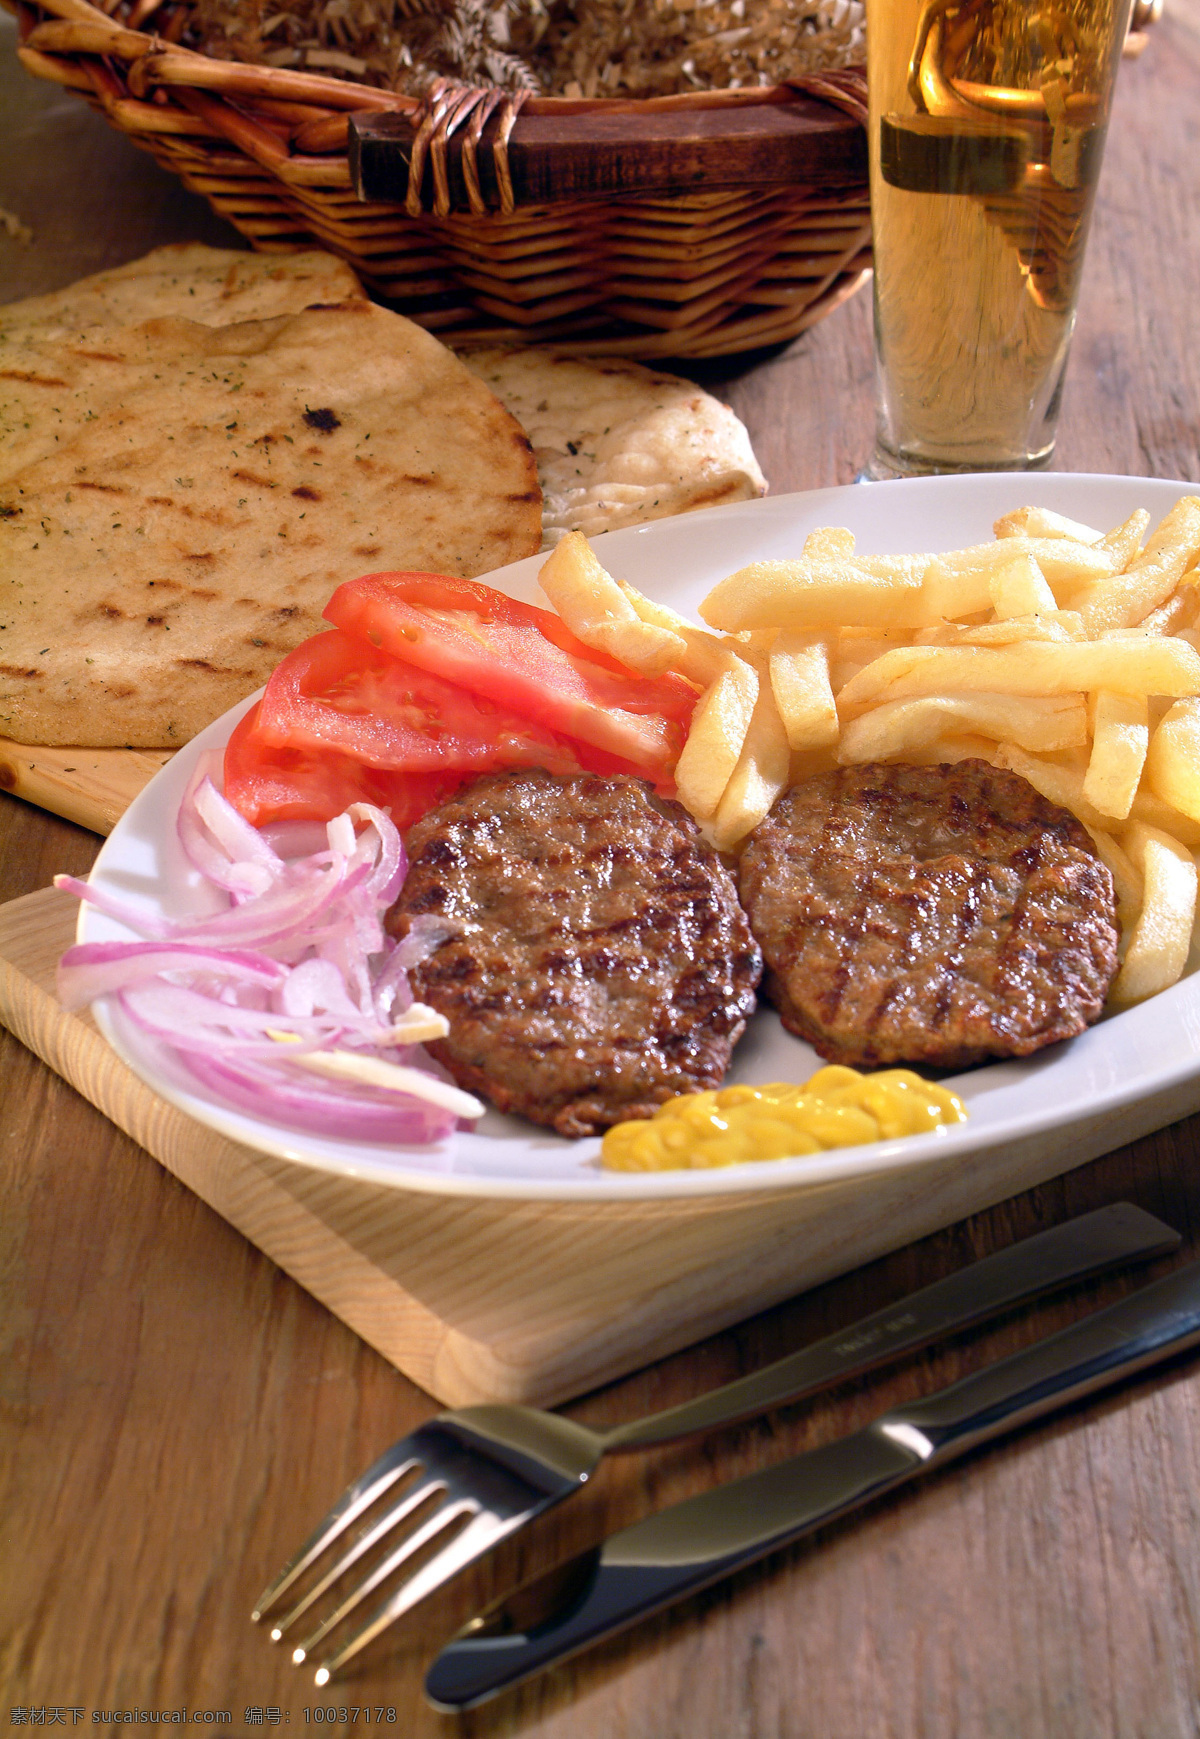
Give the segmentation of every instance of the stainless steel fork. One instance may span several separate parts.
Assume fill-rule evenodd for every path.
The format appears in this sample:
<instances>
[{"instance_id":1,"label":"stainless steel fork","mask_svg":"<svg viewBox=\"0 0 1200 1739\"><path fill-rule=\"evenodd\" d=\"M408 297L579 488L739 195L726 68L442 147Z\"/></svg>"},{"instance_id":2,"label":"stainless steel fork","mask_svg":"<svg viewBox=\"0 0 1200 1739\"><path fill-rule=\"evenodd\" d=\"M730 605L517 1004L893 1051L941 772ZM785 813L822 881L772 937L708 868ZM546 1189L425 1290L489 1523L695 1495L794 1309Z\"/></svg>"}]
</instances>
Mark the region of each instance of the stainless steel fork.
<instances>
[{"instance_id":1,"label":"stainless steel fork","mask_svg":"<svg viewBox=\"0 0 1200 1739\"><path fill-rule=\"evenodd\" d=\"M330 1513L263 1593L252 1616L258 1622L280 1607L291 1590L294 1601L274 1619L270 1636L278 1642L307 1615L311 1626L292 1654L297 1665L305 1661L382 1585L412 1564L412 1573L317 1667L316 1682L321 1686L390 1625L501 1541L582 1486L605 1454L654 1446L760 1414L996 1314L1040 1293L1106 1268L1172 1250L1180 1240L1169 1227L1131 1204L1121 1203L1085 1215L976 1262L837 1333L744 1378L676 1407L601 1433L554 1414L520 1406L476 1406L440 1414L389 1449L345 1492ZM325 1568L318 1563L362 1520L359 1530ZM346 1575L379 1547L380 1552L351 1584ZM332 1608L317 1622L316 1609L328 1597ZM298 1598L298 1586L311 1570L313 1579ZM375 1507L406 1480L384 1508Z\"/></svg>"}]
</instances>

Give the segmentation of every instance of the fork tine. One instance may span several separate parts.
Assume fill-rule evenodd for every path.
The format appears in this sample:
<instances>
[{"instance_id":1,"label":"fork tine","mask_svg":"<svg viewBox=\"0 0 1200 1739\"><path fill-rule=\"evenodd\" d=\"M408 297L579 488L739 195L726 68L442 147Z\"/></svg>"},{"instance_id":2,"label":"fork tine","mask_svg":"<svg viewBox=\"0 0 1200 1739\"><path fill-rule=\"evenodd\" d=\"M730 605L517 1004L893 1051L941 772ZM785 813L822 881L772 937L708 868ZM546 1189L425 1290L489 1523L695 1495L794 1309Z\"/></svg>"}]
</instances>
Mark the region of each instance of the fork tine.
<instances>
[{"instance_id":1,"label":"fork tine","mask_svg":"<svg viewBox=\"0 0 1200 1739\"><path fill-rule=\"evenodd\" d=\"M405 1492L403 1496L372 1524L322 1576L300 1601L272 1626L271 1639L278 1642L287 1630L356 1562L380 1540L416 1511L434 1492L446 1489L437 1478L428 1478Z\"/></svg>"},{"instance_id":2,"label":"fork tine","mask_svg":"<svg viewBox=\"0 0 1200 1739\"><path fill-rule=\"evenodd\" d=\"M258 1622L308 1566L373 1502L396 1481L418 1464L419 1456L414 1453L413 1440L407 1437L390 1447L344 1492L324 1519L262 1593L252 1613L252 1622Z\"/></svg>"},{"instance_id":3,"label":"fork tine","mask_svg":"<svg viewBox=\"0 0 1200 1739\"><path fill-rule=\"evenodd\" d=\"M375 1588L406 1561L441 1532L459 1515L474 1513L476 1507L469 1499L442 1505L419 1527L406 1537L397 1549L379 1563L361 1584L349 1593L342 1602L293 1653L293 1662L298 1665L306 1659L312 1648L321 1642Z\"/></svg>"},{"instance_id":4,"label":"fork tine","mask_svg":"<svg viewBox=\"0 0 1200 1739\"><path fill-rule=\"evenodd\" d=\"M497 1525L496 1518L486 1511L475 1515L469 1525L386 1601L340 1649L316 1668L315 1683L322 1687L352 1658L393 1622L477 1558L506 1534L513 1531L512 1526Z\"/></svg>"}]
</instances>

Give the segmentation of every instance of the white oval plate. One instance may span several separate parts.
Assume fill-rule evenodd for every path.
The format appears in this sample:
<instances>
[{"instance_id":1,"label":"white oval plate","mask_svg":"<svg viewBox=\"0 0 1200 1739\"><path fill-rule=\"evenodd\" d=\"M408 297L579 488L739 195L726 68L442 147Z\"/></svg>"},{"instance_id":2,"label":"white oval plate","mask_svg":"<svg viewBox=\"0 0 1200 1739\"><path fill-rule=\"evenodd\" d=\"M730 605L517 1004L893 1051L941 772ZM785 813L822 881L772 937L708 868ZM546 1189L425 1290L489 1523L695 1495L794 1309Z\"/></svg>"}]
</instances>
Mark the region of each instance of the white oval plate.
<instances>
[{"instance_id":1,"label":"white oval plate","mask_svg":"<svg viewBox=\"0 0 1200 1739\"><path fill-rule=\"evenodd\" d=\"M714 1170L635 1174L601 1172L597 1140L570 1142L518 1119L490 1111L477 1127L428 1149L313 1137L245 1114L198 1086L175 1056L146 1039L107 1002L94 1005L98 1026L116 1051L147 1085L191 1116L231 1139L290 1161L403 1189L478 1197L612 1201L807 1187L979 1152L1036 1132L1053 1130L1160 1091L1200 1073L1200 979L1191 974L1163 994L1027 1061L1002 1063L970 1071L950 1083L969 1104L970 1121L954 1130L835 1152ZM945 550L988 539L996 516L1030 502L1107 529L1143 506L1156 522L1191 485L1135 477L989 474L860 485L733 505L614 532L596 540L600 556L613 573L688 614L716 581L748 561L796 555L810 529L829 525L850 527L867 553ZM152 913L176 916L215 904L215 897L185 860L176 838L175 817L183 790L202 756L218 773L224 744L249 700L217 721L177 753L129 808L99 854L91 880ZM730 1081L804 1080L821 1062L808 1046L786 1034L774 1012L758 1012L735 1055ZM533 557L487 577L519 598L538 599L536 576L543 558ZM86 905L77 926L80 941L128 939L132 932Z\"/></svg>"}]
</instances>

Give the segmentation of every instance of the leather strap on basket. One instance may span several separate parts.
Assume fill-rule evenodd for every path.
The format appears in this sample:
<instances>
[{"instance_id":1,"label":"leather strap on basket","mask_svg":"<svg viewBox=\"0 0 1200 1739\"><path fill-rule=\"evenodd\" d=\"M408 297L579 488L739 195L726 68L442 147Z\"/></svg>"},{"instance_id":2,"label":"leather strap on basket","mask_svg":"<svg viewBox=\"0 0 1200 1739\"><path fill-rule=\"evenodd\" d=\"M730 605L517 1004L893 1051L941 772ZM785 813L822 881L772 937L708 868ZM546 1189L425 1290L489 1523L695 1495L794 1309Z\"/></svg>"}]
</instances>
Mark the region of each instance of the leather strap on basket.
<instances>
[{"instance_id":1,"label":"leather strap on basket","mask_svg":"<svg viewBox=\"0 0 1200 1739\"><path fill-rule=\"evenodd\" d=\"M516 117L529 92L477 87L442 78L435 80L412 118L415 134L411 150L405 206L409 217L419 217L423 212L421 193L427 156L431 167L433 186L432 213L445 218L451 210L448 164L448 140L465 123L469 123L464 135L461 162L470 208L477 215L488 214L479 174L478 154L484 128L498 108L499 123L491 151L502 214L511 215L516 207L508 155L508 143Z\"/></svg>"}]
</instances>

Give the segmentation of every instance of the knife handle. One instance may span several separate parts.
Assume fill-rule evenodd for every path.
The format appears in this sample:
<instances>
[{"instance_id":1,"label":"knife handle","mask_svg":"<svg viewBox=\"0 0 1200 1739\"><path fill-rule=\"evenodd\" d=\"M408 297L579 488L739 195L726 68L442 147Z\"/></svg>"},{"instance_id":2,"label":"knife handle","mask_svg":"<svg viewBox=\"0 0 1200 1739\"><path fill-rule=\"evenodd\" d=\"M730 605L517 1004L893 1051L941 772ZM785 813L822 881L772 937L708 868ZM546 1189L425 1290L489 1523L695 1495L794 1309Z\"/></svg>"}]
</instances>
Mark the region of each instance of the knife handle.
<instances>
[{"instance_id":1,"label":"knife handle","mask_svg":"<svg viewBox=\"0 0 1200 1739\"><path fill-rule=\"evenodd\" d=\"M921 1401L895 1409L874 1422L872 1430L909 1447L926 1465L939 1465L997 1437L1200 1342L1200 1263L1181 1269L1011 1357L990 1366Z\"/></svg>"},{"instance_id":2,"label":"knife handle","mask_svg":"<svg viewBox=\"0 0 1200 1739\"><path fill-rule=\"evenodd\" d=\"M1179 1233L1132 1203L1120 1202L1082 1215L976 1261L856 1323L728 1385L680 1405L605 1433L605 1452L645 1448L758 1415L975 1324L1045 1292L1118 1264L1169 1252L1179 1245Z\"/></svg>"},{"instance_id":3,"label":"knife handle","mask_svg":"<svg viewBox=\"0 0 1200 1739\"><path fill-rule=\"evenodd\" d=\"M929 1469L1200 1342L1200 1263L1182 1269L1039 1343L922 1400L887 1412L861 1432L679 1504L609 1538L599 1553L584 1556L582 1585L562 1606L521 1634L469 1629L449 1643L430 1668L424 1689L434 1706L447 1711L474 1706L548 1666L751 1563ZM714 1552L703 1549L723 1532L730 1544Z\"/></svg>"}]
</instances>

